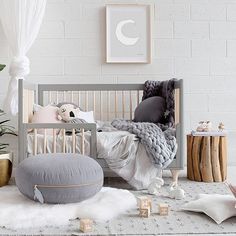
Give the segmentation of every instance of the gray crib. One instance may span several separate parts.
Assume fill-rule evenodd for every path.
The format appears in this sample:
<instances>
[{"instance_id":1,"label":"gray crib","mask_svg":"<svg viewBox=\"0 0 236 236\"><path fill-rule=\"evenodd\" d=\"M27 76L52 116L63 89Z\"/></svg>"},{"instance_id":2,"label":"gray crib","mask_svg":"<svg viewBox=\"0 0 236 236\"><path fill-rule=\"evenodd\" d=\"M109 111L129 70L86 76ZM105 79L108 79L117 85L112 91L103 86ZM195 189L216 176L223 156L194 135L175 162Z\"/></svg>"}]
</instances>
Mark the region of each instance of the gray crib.
<instances>
[{"instance_id":1,"label":"gray crib","mask_svg":"<svg viewBox=\"0 0 236 236\"><path fill-rule=\"evenodd\" d=\"M93 110L95 115L96 120L110 121L116 118L122 118L132 120L134 111L136 107L141 101L142 96L143 84L31 84L23 80L19 80L18 90L19 102L19 116L18 120L19 132L19 162L28 156L28 147L27 136L30 130L34 136L33 141L33 155L38 154L37 131L44 129L43 139L44 147L42 152L47 152L45 147L48 138L47 131L49 129L53 130L52 144L53 148L53 152L59 152L56 147L57 137L61 134L62 146L61 152L66 152L65 143L66 135L64 131L70 129L72 132L71 138L72 152L76 152L75 146L78 141L74 131L79 128L81 129L81 137L79 140L81 147L81 153L84 154L84 136L85 132L91 132L90 145L90 151L89 155L97 160L103 168L105 176L110 177L117 176L108 167L104 159L97 159L97 133L95 124L76 124L36 123L29 123L33 113L33 104L46 105L50 103L56 103L64 101L76 103L86 111ZM184 162L183 157L183 83L182 79L175 82L175 114L176 136L178 144L178 151L174 160L168 168L172 173L174 179L177 180L179 170L183 169ZM63 131L59 134L55 133L57 128Z\"/></svg>"}]
</instances>

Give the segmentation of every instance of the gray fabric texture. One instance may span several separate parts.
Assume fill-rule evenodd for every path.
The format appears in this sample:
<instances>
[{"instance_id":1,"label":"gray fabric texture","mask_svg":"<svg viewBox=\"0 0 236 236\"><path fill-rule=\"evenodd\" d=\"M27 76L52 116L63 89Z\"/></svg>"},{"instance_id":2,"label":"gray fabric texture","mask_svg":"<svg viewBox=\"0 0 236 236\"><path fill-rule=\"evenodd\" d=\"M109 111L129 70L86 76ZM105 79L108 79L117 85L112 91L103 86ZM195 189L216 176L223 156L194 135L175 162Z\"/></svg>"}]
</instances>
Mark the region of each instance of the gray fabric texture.
<instances>
[{"instance_id":1,"label":"gray fabric texture","mask_svg":"<svg viewBox=\"0 0 236 236\"><path fill-rule=\"evenodd\" d=\"M59 109L62 105L68 104L70 104L74 105L75 108L79 108L80 107L76 104L71 102L61 102L56 105Z\"/></svg>"},{"instance_id":2,"label":"gray fabric texture","mask_svg":"<svg viewBox=\"0 0 236 236\"><path fill-rule=\"evenodd\" d=\"M76 124L82 124L87 122L83 119L77 118L74 119L67 122L69 123ZM71 135L72 133L72 131L68 130L66 132L67 135ZM76 129L75 132L78 133L80 132L80 129Z\"/></svg>"},{"instance_id":3,"label":"gray fabric texture","mask_svg":"<svg viewBox=\"0 0 236 236\"><path fill-rule=\"evenodd\" d=\"M166 108L165 99L159 96L152 96L154 97L150 97L142 101L136 108L134 114L134 121L137 122L146 122L159 123L161 122L163 117L164 117L164 113L166 110Z\"/></svg>"},{"instance_id":4,"label":"gray fabric texture","mask_svg":"<svg viewBox=\"0 0 236 236\"><path fill-rule=\"evenodd\" d=\"M155 96L160 96L164 98L166 103L166 110L164 114L164 123L155 123L157 124L146 122L132 122L124 120L118 119L113 120L112 125L119 130L128 131L136 135L140 138L141 142L145 147L148 154L155 166L159 168L166 168L173 160L177 152L177 144L175 136L175 132L174 125L175 127L174 94L174 86L177 79L172 79L165 81L153 81L149 80L145 82L143 94L142 101ZM158 106L155 107L158 109Z\"/></svg>"},{"instance_id":5,"label":"gray fabric texture","mask_svg":"<svg viewBox=\"0 0 236 236\"><path fill-rule=\"evenodd\" d=\"M178 80L174 79L170 79L172 80L160 81L153 81L149 80L145 82L142 100L155 96L160 96L164 98L166 102L166 105L165 118L164 122L158 124L162 129L170 127L174 127L175 123L175 112L174 108L175 108L174 88L175 82Z\"/></svg>"},{"instance_id":6,"label":"gray fabric texture","mask_svg":"<svg viewBox=\"0 0 236 236\"><path fill-rule=\"evenodd\" d=\"M140 139L141 143L145 146L146 150L154 165L159 168L166 168L173 160L176 154L177 150L177 144L175 136L175 129L169 128L164 131L157 125L153 123L141 122L132 122L120 119L116 119L112 121L112 125L119 130L127 131L138 136Z\"/></svg>"},{"instance_id":7,"label":"gray fabric texture","mask_svg":"<svg viewBox=\"0 0 236 236\"><path fill-rule=\"evenodd\" d=\"M40 154L34 157L31 157L26 159L20 163L16 170L16 184L22 194L34 201L35 193L34 189L37 184L37 189L41 193L45 203L52 203L56 204L61 203L67 203L80 202L93 196L98 192L99 192L103 185L103 171L100 165L96 161L89 157L70 153L66 154L58 153L53 154Z\"/></svg>"}]
</instances>

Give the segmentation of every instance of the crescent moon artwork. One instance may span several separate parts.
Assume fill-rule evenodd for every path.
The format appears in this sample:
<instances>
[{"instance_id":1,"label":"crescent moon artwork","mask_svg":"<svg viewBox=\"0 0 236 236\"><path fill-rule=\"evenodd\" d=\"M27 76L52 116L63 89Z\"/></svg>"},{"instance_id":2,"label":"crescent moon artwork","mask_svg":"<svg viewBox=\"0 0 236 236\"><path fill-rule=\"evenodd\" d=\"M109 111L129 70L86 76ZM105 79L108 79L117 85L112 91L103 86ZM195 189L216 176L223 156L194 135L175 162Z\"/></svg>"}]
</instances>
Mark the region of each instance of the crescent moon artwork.
<instances>
[{"instance_id":1,"label":"crescent moon artwork","mask_svg":"<svg viewBox=\"0 0 236 236\"><path fill-rule=\"evenodd\" d=\"M116 27L116 31L115 31L117 39L124 45L126 46L130 46L134 45L139 41L139 37L129 37L123 34L122 29L125 25L130 24L135 24L135 21L130 19L128 20L124 20L119 22Z\"/></svg>"},{"instance_id":2,"label":"crescent moon artwork","mask_svg":"<svg viewBox=\"0 0 236 236\"><path fill-rule=\"evenodd\" d=\"M106 43L105 41L106 47L106 63L151 63L151 44L152 40L151 35L151 5L127 4L107 4L106 7Z\"/></svg>"}]
</instances>

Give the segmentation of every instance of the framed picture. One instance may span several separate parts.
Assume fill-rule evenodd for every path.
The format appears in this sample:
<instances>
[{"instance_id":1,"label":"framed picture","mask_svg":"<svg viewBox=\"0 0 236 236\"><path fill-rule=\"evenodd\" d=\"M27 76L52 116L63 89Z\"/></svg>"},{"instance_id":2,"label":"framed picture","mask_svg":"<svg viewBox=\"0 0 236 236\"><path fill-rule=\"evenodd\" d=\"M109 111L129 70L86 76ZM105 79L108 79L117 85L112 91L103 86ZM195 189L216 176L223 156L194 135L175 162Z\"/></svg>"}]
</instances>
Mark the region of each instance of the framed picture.
<instances>
[{"instance_id":1,"label":"framed picture","mask_svg":"<svg viewBox=\"0 0 236 236\"><path fill-rule=\"evenodd\" d=\"M148 5L130 4L132 5L122 4L114 4L106 6L106 63L151 63L151 19L150 6Z\"/></svg>"}]
</instances>

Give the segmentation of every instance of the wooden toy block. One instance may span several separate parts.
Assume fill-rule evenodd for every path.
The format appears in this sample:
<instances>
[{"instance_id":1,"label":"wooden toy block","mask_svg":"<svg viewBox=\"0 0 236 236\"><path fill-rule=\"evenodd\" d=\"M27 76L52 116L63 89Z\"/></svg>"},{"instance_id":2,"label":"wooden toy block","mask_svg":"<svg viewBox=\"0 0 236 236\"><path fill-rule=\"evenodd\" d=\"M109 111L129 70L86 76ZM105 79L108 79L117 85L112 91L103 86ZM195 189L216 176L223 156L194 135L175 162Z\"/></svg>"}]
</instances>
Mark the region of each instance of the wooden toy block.
<instances>
[{"instance_id":1,"label":"wooden toy block","mask_svg":"<svg viewBox=\"0 0 236 236\"><path fill-rule=\"evenodd\" d=\"M160 203L159 206L159 214L162 216L168 215L169 211L169 205L164 203Z\"/></svg>"},{"instance_id":2,"label":"wooden toy block","mask_svg":"<svg viewBox=\"0 0 236 236\"><path fill-rule=\"evenodd\" d=\"M150 209L151 212L152 210L152 199L149 195L148 198L148 202Z\"/></svg>"},{"instance_id":3,"label":"wooden toy block","mask_svg":"<svg viewBox=\"0 0 236 236\"><path fill-rule=\"evenodd\" d=\"M138 214L142 217L148 218L150 215L150 207L145 207L147 208L140 208L140 214Z\"/></svg>"},{"instance_id":4,"label":"wooden toy block","mask_svg":"<svg viewBox=\"0 0 236 236\"><path fill-rule=\"evenodd\" d=\"M90 232L92 231L93 221L90 219L81 219L80 222L80 231L84 232L85 233Z\"/></svg>"},{"instance_id":5,"label":"wooden toy block","mask_svg":"<svg viewBox=\"0 0 236 236\"><path fill-rule=\"evenodd\" d=\"M140 209L144 209L149 207L150 206L150 202L149 198L145 196L140 196L142 197L138 197L138 205Z\"/></svg>"}]
</instances>

